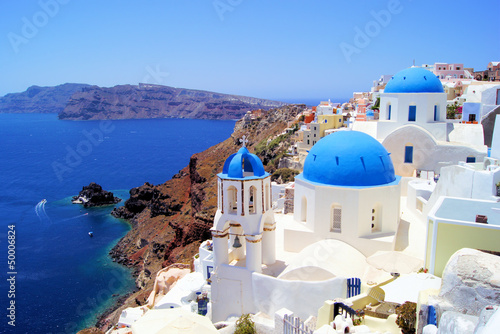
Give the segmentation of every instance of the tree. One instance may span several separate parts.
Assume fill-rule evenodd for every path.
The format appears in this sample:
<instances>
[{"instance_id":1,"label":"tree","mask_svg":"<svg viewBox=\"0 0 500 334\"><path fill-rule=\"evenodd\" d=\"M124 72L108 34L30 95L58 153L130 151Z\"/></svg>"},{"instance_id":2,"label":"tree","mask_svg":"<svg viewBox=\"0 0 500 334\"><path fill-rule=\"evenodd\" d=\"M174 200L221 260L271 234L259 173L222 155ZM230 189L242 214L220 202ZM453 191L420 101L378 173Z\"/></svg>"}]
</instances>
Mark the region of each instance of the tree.
<instances>
[{"instance_id":1,"label":"tree","mask_svg":"<svg viewBox=\"0 0 500 334\"><path fill-rule=\"evenodd\" d=\"M375 104L370 107L373 110L379 110L380 106L380 97L377 97Z\"/></svg>"},{"instance_id":2,"label":"tree","mask_svg":"<svg viewBox=\"0 0 500 334\"><path fill-rule=\"evenodd\" d=\"M457 112L459 106L457 101L455 101L454 104L450 105L447 105L447 119L455 119Z\"/></svg>"}]
</instances>

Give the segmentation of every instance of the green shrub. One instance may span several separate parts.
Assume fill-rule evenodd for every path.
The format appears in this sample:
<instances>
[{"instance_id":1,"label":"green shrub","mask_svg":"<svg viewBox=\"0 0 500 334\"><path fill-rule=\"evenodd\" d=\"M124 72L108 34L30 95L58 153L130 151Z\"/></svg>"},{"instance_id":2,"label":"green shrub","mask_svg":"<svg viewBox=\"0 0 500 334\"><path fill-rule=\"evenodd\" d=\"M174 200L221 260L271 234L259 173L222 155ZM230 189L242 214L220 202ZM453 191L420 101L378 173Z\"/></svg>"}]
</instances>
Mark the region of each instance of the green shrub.
<instances>
[{"instance_id":1,"label":"green shrub","mask_svg":"<svg viewBox=\"0 0 500 334\"><path fill-rule=\"evenodd\" d=\"M251 315L249 314L244 314L237 320L236 324L236 328L234 334L256 334L255 324L254 323L251 319Z\"/></svg>"},{"instance_id":2,"label":"green shrub","mask_svg":"<svg viewBox=\"0 0 500 334\"><path fill-rule=\"evenodd\" d=\"M299 174L299 171L294 169L284 168L280 168L282 169L278 169L272 174L271 179L273 181L279 180L280 176L283 183L287 183L294 180L294 177Z\"/></svg>"}]
</instances>

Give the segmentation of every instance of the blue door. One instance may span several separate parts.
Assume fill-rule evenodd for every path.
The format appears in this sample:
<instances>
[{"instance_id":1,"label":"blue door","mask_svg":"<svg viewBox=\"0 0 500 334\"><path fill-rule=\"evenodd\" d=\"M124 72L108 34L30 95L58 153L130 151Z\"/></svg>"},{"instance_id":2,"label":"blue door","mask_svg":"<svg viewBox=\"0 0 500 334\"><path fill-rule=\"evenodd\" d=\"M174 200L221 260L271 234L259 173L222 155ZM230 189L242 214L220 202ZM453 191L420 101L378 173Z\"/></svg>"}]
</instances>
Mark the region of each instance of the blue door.
<instances>
[{"instance_id":1,"label":"blue door","mask_svg":"<svg viewBox=\"0 0 500 334\"><path fill-rule=\"evenodd\" d=\"M409 106L409 110L408 121L415 121L416 119L416 106Z\"/></svg>"}]
</instances>

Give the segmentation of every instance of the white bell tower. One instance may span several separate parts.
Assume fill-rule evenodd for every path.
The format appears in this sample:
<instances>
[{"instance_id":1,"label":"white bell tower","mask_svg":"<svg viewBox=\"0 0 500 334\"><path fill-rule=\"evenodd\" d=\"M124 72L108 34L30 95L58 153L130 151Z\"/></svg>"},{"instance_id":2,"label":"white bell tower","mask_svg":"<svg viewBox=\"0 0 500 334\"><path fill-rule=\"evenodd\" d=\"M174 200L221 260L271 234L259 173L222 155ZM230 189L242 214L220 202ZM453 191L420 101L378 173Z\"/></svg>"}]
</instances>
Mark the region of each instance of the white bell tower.
<instances>
[{"instance_id":1,"label":"white bell tower","mask_svg":"<svg viewBox=\"0 0 500 334\"><path fill-rule=\"evenodd\" d=\"M244 263L244 267L253 272L261 272L262 264L269 265L276 261L275 244L275 223L271 200L271 175L265 171L262 163L256 155L250 153L246 147L247 140L244 135L240 141L243 145L238 152L230 156L225 162L222 173L218 174L218 206L212 230L215 271L219 265L230 264L234 261L240 262L240 267Z\"/></svg>"}]
</instances>

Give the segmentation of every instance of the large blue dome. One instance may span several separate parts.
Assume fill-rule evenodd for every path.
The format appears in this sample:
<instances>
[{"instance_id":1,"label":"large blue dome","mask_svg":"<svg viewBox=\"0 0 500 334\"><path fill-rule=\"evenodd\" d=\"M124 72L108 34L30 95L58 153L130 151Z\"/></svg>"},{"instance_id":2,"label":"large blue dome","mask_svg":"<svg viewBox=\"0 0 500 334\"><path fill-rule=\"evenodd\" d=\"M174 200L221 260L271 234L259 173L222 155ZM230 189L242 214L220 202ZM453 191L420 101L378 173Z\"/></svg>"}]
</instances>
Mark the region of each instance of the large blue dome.
<instances>
[{"instance_id":1,"label":"large blue dome","mask_svg":"<svg viewBox=\"0 0 500 334\"><path fill-rule=\"evenodd\" d=\"M305 161L304 165L303 178L309 181L322 184L340 186L356 186L360 187L384 185L396 181L396 178L392 161L386 149L374 138L364 133L356 131L338 131L327 136L318 141L311 149Z\"/></svg>"},{"instance_id":2,"label":"large blue dome","mask_svg":"<svg viewBox=\"0 0 500 334\"><path fill-rule=\"evenodd\" d=\"M237 153L233 154L227 158L224 164L222 173L218 174L219 177L223 179L232 179L255 178L259 178L266 177L270 174L264 171L264 167L261 160L254 154L250 153L246 147L241 147Z\"/></svg>"},{"instance_id":3,"label":"large blue dome","mask_svg":"<svg viewBox=\"0 0 500 334\"><path fill-rule=\"evenodd\" d=\"M443 93L444 91L443 86L441 82L434 73L422 68L413 67L401 71L395 74L387 84L384 90L384 93Z\"/></svg>"}]
</instances>

